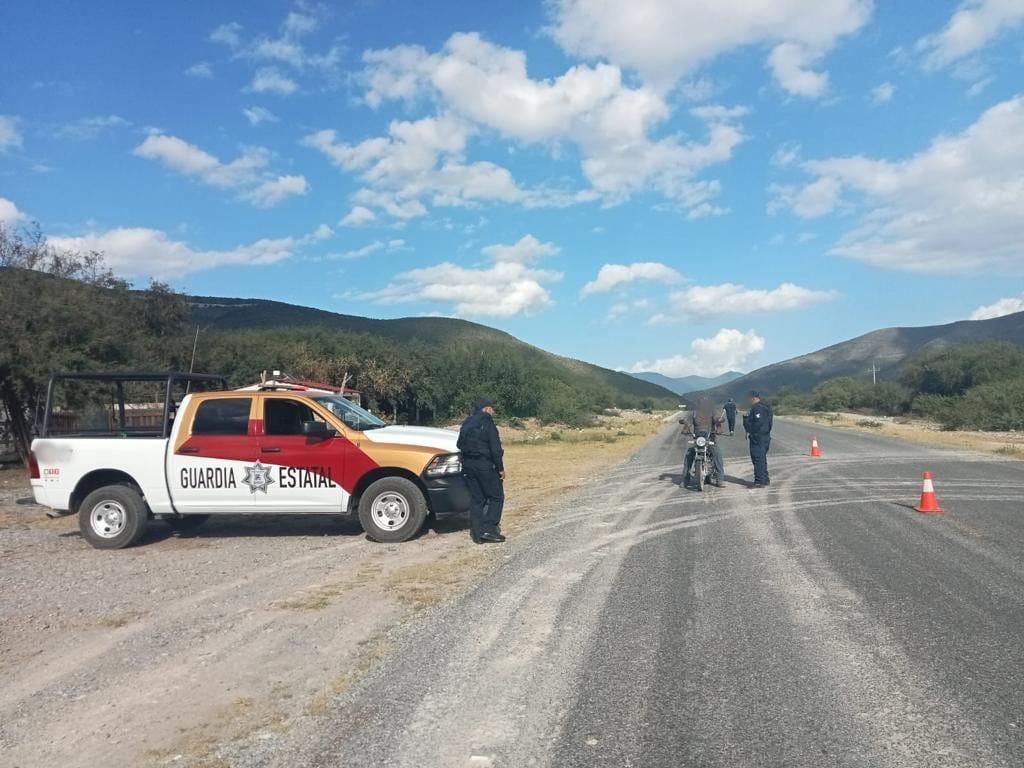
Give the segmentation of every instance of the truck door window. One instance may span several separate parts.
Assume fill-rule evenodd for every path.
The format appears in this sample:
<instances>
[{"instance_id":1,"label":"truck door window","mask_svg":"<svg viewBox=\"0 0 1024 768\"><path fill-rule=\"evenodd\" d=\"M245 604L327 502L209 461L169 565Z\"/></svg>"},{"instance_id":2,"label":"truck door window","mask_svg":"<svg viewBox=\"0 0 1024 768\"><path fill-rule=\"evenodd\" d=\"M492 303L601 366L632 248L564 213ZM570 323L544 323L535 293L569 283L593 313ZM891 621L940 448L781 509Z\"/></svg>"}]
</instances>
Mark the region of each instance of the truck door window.
<instances>
[{"instance_id":1,"label":"truck door window","mask_svg":"<svg viewBox=\"0 0 1024 768\"><path fill-rule=\"evenodd\" d=\"M198 405L192 427L192 435L220 435L243 436L248 435L248 422L250 410L250 398L223 398L205 400Z\"/></svg>"},{"instance_id":2,"label":"truck door window","mask_svg":"<svg viewBox=\"0 0 1024 768\"><path fill-rule=\"evenodd\" d=\"M306 404L296 400L273 398L266 398L264 402L264 429L266 435L302 435L302 423L306 421L324 421Z\"/></svg>"}]
</instances>

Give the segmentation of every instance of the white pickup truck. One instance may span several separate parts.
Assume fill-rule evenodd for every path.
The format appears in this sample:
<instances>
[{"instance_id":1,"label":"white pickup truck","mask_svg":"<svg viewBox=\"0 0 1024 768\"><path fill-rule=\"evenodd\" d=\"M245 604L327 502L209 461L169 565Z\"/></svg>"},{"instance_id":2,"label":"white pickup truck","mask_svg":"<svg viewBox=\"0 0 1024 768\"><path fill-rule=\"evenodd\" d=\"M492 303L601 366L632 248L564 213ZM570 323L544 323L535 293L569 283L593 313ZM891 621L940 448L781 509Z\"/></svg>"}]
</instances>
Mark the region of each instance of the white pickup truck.
<instances>
[{"instance_id":1,"label":"white pickup truck","mask_svg":"<svg viewBox=\"0 0 1024 768\"><path fill-rule=\"evenodd\" d=\"M416 535L429 515L461 513L469 508L469 493L462 476L455 431L390 425L334 392L306 387L227 389L221 377L180 373L102 374L55 374L50 381L42 431L31 447L30 476L35 501L62 514L78 514L81 535L97 549L123 548L139 541L150 518L157 517L178 528L195 527L212 514L314 514L357 515L366 533L377 541L398 542Z\"/></svg>"}]
</instances>

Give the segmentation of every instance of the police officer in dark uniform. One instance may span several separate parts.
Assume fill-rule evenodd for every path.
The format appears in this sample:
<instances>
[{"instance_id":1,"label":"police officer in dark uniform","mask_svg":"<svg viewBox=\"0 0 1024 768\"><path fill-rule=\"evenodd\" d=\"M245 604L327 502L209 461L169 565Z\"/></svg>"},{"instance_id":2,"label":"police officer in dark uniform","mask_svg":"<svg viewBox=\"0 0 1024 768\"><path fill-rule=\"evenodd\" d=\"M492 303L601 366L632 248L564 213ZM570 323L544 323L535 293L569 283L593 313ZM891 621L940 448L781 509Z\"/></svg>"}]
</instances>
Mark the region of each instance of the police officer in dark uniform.
<instances>
[{"instance_id":1,"label":"police officer in dark uniform","mask_svg":"<svg viewBox=\"0 0 1024 768\"><path fill-rule=\"evenodd\" d=\"M743 418L743 424L749 445L750 454L754 470L754 488L762 488L770 485L767 460L767 456L770 446L773 421L773 414L770 406L762 401L760 394L753 390L750 394L751 409Z\"/></svg>"},{"instance_id":2,"label":"police officer in dark uniform","mask_svg":"<svg viewBox=\"0 0 1024 768\"><path fill-rule=\"evenodd\" d=\"M483 397L475 404L473 413L461 424L457 445L461 452L463 471L471 497L470 520L471 537L474 543L503 542L507 538L500 533L500 523L504 501L503 482L505 475L503 460L503 450L497 428L493 420L494 409L492 400Z\"/></svg>"},{"instance_id":3,"label":"police officer in dark uniform","mask_svg":"<svg viewBox=\"0 0 1024 768\"><path fill-rule=\"evenodd\" d=\"M728 425L729 435L733 435L735 430L737 407L733 399L729 398L724 408Z\"/></svg>"}]
</instances>

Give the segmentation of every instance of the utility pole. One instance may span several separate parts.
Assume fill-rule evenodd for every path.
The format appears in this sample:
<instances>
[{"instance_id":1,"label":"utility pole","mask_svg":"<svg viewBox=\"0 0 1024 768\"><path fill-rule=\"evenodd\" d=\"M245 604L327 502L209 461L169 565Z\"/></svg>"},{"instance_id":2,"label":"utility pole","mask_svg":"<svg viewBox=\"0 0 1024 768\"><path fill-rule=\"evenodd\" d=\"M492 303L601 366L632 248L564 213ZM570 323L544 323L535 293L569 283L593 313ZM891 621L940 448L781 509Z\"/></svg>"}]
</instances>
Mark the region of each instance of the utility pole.
<instances>
[{"instance_id":1,"label":"utility pole","mask_svg":"<svg viewBox=\"0 0 1024 768\"><path fill-rule=\"evenodd\" d=\"M873 361L871 371L872 375L873 385L877 385L877 373L880 372Z\"/></svg>"}]
</instances>

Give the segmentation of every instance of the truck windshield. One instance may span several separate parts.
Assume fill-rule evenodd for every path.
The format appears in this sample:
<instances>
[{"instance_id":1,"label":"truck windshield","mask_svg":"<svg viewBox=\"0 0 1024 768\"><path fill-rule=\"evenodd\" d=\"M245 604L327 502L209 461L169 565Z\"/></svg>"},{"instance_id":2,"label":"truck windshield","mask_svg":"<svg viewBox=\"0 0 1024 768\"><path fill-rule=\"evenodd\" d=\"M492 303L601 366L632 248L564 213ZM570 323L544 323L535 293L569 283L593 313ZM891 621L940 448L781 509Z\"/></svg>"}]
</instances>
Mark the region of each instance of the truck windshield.
<instances>
[{"instance_id":1,"label":"truck windshield","mask_svg":"<svg viewBox=\"0 0 1024 768\"><path fill-rule=\"evenodd\" d=\"M353 429L361 431L383 427L388 425L384 421L343 397L332 395L315 396L312 399L329 410L347 426Z\"/></svg>"}]
</instances>

